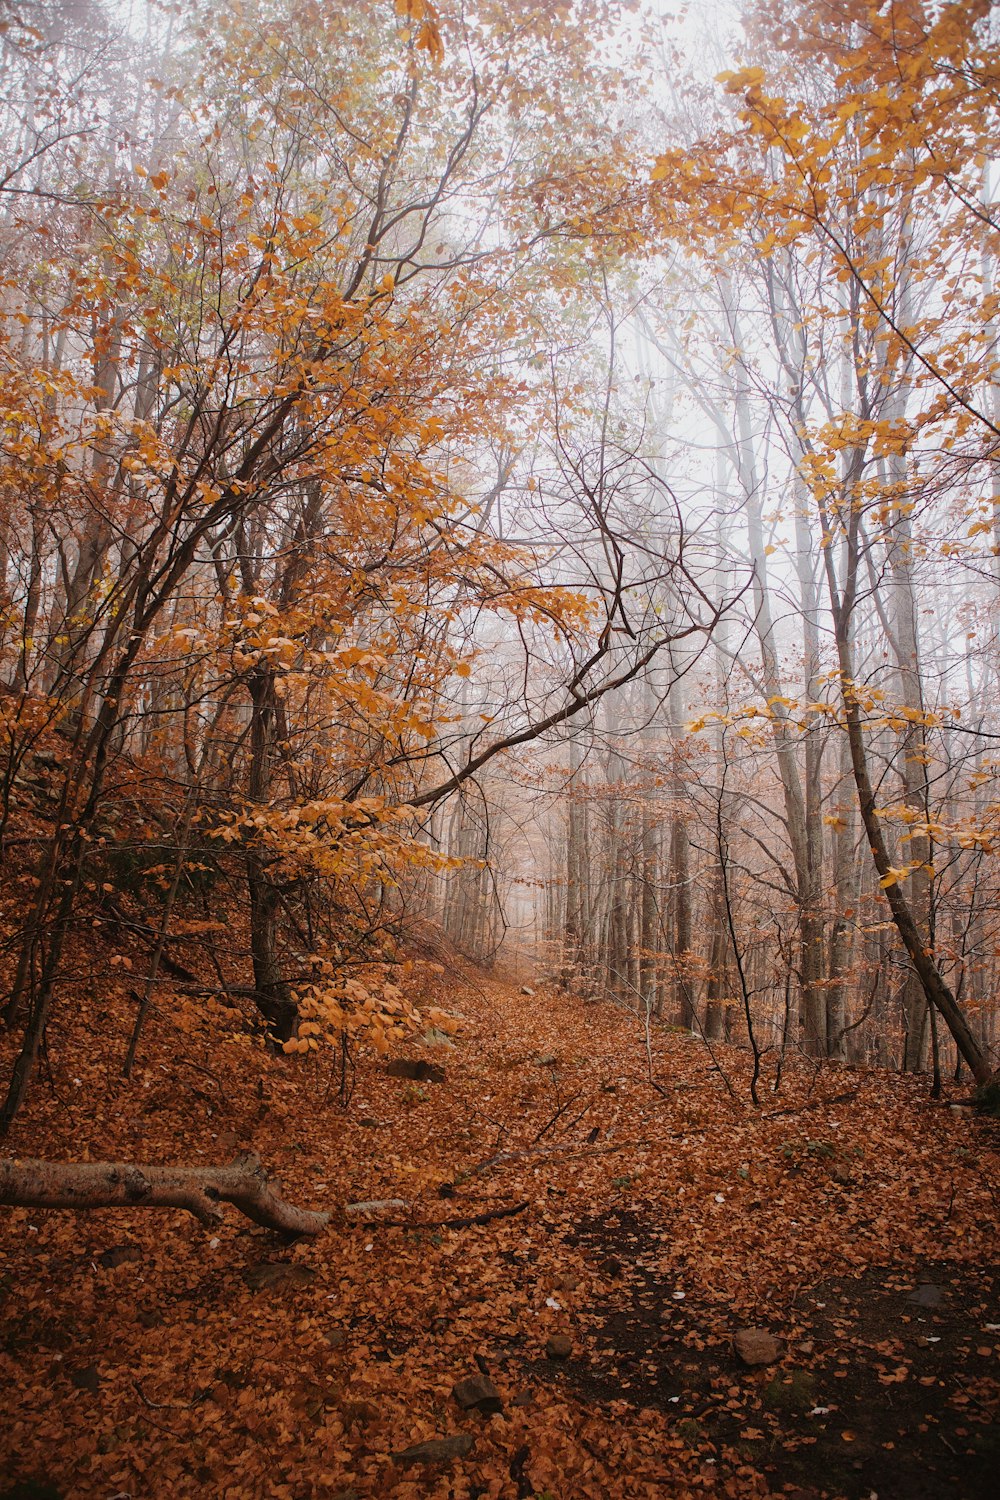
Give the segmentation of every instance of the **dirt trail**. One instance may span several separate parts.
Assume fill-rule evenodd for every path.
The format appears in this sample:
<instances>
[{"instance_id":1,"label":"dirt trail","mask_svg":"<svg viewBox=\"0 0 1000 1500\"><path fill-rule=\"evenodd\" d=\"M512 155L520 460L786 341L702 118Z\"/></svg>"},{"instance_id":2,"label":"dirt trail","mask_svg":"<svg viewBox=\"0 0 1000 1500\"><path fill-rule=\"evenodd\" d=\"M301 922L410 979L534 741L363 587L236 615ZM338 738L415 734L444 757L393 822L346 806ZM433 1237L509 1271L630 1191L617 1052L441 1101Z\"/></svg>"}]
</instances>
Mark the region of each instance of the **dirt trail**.
<instances>
[{"instance_id":1,"label":"dirt trail","mask_svg":"<svg viewBox=\"0 0 1000 1500\"><path fill-rule=\"evenodd\" d=\"M436 1062L444 1082L390 1078L376 1057L361 1059L350 1109L341 1110L330 1062L268 1057L237 1032L186 1033L186 1066L169 1015L156 1020L133 1087L122 1086L108 1062L128 1024L112 1004L103 1022L114 1049L81 1032L52 1040L53 1074L61 1098L40 1090L13 1146L37 1154L224 1160L236 1144L251 1144L279 1174L290 1200L339 1214L326 1237L290 1246L232 1216L214 1236L178 1215L10 1215L1 1238L3 1403L0 1498L178 1497L547 1496L547 1500L696 1495L979 1499L993 1493L1000 1310L994 1228L1000 1169L995 1128L934 1105L913 1080L792 1067L760 1112L750 1106L743 1054L720 1049L734 1099L697 1041L665 1030L654 1036L655 1090L636 1020L613 1008L453 971L421 978L422 997L461 1014L455 1047L407 1045L398 1054ZM733 1334L742 1327L765 1328L782 1341L779 1362L749 1369L734 1355ZM343 1220L346 1203L392 1198L408 1202L399 1226ZM463 1411L452 1388L467 1377L491 1380L496 1397ZM60 1057L93 1059L75 1086ZM74 1088L89 1107L66 1108Z\"/></svg>"}]
</instances>

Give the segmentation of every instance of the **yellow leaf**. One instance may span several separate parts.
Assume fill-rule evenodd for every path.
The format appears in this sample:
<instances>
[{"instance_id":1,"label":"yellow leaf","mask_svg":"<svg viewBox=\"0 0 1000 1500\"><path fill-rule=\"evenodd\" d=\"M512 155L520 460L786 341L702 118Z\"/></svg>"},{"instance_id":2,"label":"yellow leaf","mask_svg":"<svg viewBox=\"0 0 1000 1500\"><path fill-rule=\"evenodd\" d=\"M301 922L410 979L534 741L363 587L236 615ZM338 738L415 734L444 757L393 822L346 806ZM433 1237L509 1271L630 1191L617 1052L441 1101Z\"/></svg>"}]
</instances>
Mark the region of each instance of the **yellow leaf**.
<instances>
[{"instance_id":1,"label":"yellow leaf","mask_svg":"<svg viewBox=\"0 0 1000 1500\"><path fill-rule=\"evenodd\" d=\"M429 53L434 63L440 62L445 57L445 50L438 27L432 20L428 19L422 24L416 40L416 47Z\"/></svg>"}]
</instances>

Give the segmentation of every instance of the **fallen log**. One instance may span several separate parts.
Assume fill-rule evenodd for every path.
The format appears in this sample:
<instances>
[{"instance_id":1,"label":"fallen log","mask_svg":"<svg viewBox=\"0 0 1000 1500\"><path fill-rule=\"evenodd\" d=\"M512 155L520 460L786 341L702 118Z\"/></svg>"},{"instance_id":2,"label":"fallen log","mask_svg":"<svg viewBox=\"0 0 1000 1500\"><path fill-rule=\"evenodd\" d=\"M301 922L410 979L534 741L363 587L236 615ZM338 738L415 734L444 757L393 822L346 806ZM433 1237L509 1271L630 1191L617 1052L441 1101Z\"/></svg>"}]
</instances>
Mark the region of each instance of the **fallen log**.
<instances>
[{"instance_id":1,"label":"fallen log","mask_svg":"<svg viewBox=\"0 0 1000 1500\"><path fill-rule=\"evenodd\" d=\"M223 1219L223 1203L230 1203L252 1221L290 1236L317 1235L327 1226L329 1214L299 1209L283 1201L256 1154L243 1152L228 1165L212 1167L190 1166L157 1166L110 1162L78 1163L19 1158L0 1159L0 1205L83 1211L112 1207L185 1209L205 1225L216 1226Z\"/></svg>"}]
</instances>

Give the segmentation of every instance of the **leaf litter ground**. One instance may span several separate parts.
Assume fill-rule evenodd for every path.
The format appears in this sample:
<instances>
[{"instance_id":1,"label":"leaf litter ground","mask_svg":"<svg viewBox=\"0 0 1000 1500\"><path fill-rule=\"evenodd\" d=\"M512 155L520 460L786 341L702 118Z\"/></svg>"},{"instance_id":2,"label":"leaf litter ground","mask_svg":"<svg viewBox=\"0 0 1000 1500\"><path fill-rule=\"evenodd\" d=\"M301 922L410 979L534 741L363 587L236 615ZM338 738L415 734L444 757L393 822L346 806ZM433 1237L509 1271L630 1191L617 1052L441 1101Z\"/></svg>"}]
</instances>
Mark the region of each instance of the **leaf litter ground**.
<instances>
[{"instance_id":1,"label":"leaf litter ground","mask_svg":"<svg viewBox=\"0 0 1000 1500\"><path fill-rule=\"evenodd\" d=\"M351 1108L340 1109L328 1061L274 1057L249 1044L236 1014L216 1016L206 1034L159 1009L131 1086L117 1078L129 1010L112 995L100 1023L77 1015L50 1039L50 1066L11 1142L14 1151L64 1158L223 1161L250 1143L277 1174L290 1201L335 1212L327 1235L291 1246L231 1215L214 1235L175 1213L9 1213L1 1238L3 1411L0 1500L183 1496L354 1497L681 1497L697 1495L976 1500L995 1493L998 1326L997 1127L930 1102L926 1082L838 1069L791 1068L758 1112L749 1105L746 1056L734 1047L717 1050L735 1096L696 1039L664 1029L653 1034L654 1089L641 1028L626 1012L548 991L524 997L515 984L454 964L445 975L413 973L422 998L461 1014L456 1046L399 1049L443 1065L444 1083L391 1079L378 1058L362 1058ZM781 1361L749 1369L734 1356L732 1334L751 1325L782 1339ZM456 1382L483 1372L495 1383L502 1412L462 1411L452 1394ZM405 1199L404 1224L348 1221L340 1211L354 1201ZM447 1221L505 1212L483 1223L448 1228ZM569 1357L552 1358L554 1335L567 1337ZM461 1440L402 1458L416 1444Z\"/></svg>"}]
</instances>

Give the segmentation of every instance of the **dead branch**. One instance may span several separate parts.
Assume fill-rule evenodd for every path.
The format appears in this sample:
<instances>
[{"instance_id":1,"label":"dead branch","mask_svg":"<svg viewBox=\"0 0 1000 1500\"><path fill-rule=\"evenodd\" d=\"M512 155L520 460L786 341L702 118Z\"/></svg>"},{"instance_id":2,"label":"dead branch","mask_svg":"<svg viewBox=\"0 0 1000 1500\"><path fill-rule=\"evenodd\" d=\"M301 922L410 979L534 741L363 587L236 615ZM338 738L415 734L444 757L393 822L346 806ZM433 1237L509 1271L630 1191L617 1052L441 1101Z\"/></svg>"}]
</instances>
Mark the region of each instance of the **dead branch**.
<instances>
[{"instance_id":1,"label":"dead branch","mask_svg":"<svg viewBox=\"0 0 1000 1500\"><path fill-rule=\"evenodd\" d=\"M365 1220L369 1217L391 1210L407 1210L411 1206L409 1201L396 1198L362 1201L347 1204L343 1210L344 1216L349 1219Z\"/></svg>"},{"instance_id":2,"label":"dead branch","mask_svg":"<svg viewBox=\"0 0 1000 1500\"><path fill-rule=\"evenodd\" d=\"M625 1141L593 1148L573 1144L572 1142L562 1146L534 1147L522 1150L500 1152L469 1169L464 1175L471 1176L491 1170L495 1167L533 1158L559 1155L567 1158L594 1157L614 1153L632 1147L642 1147L649 1144L645 1141Z\"/></svg>"},{"instance_id":3,"label":"dead branch","mask_svg":"<svg viewBox=\"0 0 1000 1500\"><path fill-rule=\"evenodd\" d=\"M378 1219L365 1227L423 1229L432 1230L464 1228L487 1224L492 1221L515 1216L529 1208L530 1200L524 1200L513 1205L506 1205L467 1216L458 1216L442 1220ZM369 1209L392 1206L395 1202L407 1207L402 1200L385 1200L380 1203L372 1203L348 1205L344 1212L349 1215L352 1209Z\"/></svg>"},{"instance_id":4,"label":"dead branch","mask_svg":"<svg viewBox=\"0 0 1000 1500\"><path fill-rule=\"evenodd\" d=\"M535 1143L541 1140L569 1108L574 1103L581 1097L583 1091L579 1091L572 1095L556 1109L555 1113L550 1117L533 1138Z\"/></svg>"},{"instance_id":5,"label":"dead branch","mask_svg":"<svg viewBox=\"0 0 1000 1500\"><path fill-rule=\"evenodd\" d=\"M442 1228L461 1228L482 1225L492 1221L519 1215L529 1207L529 1200L525 1200L519 1203L492 1210L487 1210L471 1216L456 1217L436 1222L425 1227Z\"/></svg>"},{"instance_id":6,"label":"dead branch","mask_svg":"<svg viewBox=\"0 0 1000 1500\"><path fill-rule=\"evenodd\" d=\"M783 1116L800 1114L852 1101L857 1096L858 1090L854 1089L831 1096L823 1096L812 1100L808 1100L800 1106L791 1106L769 1112L761 1118L769 1120Z\"/></svg>"}]
</instances>

